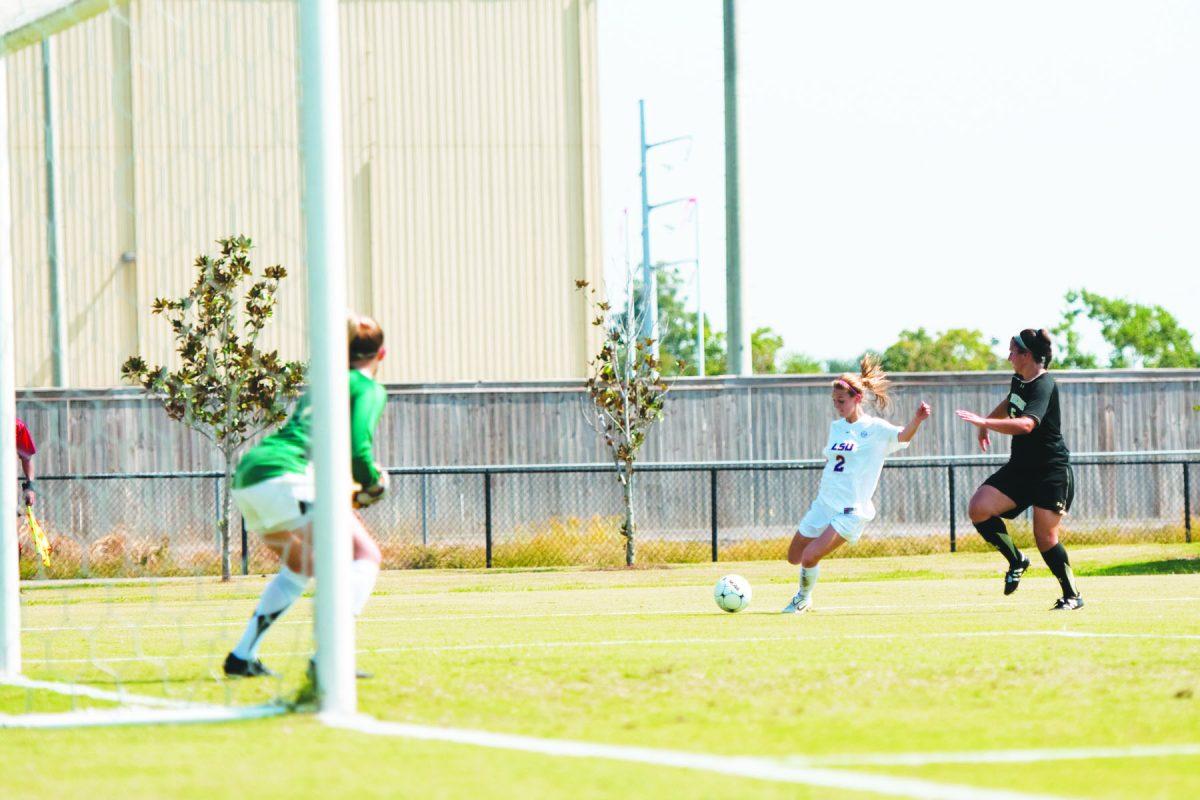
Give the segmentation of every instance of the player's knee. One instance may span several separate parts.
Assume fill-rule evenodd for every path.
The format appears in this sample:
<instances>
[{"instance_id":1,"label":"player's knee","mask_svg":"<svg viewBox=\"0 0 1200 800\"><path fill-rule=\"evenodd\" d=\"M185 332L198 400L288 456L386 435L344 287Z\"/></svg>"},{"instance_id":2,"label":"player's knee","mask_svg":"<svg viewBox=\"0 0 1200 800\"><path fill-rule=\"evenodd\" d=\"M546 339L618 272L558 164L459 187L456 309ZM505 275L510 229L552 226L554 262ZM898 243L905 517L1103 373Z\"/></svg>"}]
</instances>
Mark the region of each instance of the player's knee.
<instances>
[{"instance_id":1,"label":"player's knee","mask_svg":"<svg viewBox=\"0 0 1200 800\"><path fill-rule=\"evenodd\" d=\"M789 564L795 566L800 564L802 559L802 553L791 549L789 549L786 557Z\"/></svg>"},{"instance_id":2,"label":"player's knee","mask_svg":"<svg viewBox=\"0 0 1200 800\"><path fill-rule=\"evenodd\" d=\"M820 559L820 555L805 553L799 562L801 566L807 569L810 569L818 565Z\"/></svg>"},{"instance_id":3,"label":"player's knee","mask_svg":"<svg viewBox=\"0 0 1200 800\"><path fill-rule=\"evenodd\" d=\"M356 539L354 557L355 560L365 560L370 561L376 564L381 564L382 558L381 550L373 539L368 538Z\"/></svg>"},{"instance_id":4,"label":"player's knee","mask_svg":"<svg viewBox=\"0 0 1200 800\"><path fill-rule=\"evenodd\" d=\"M1044 552L1056 546L1059 542L1058 533L1057 529L1039 531L1035 529L1035 539L1039 552Z\"/></svg>"},{"instance_id":5,"label":"player's knee","mask_svg":"<svg viewBox=\"0 0 1200 800\"><path fill-rule=\"evenodd\" d=\"M980 523L994 516L996 516L986 503L976 496L971 499L968 508L968 514L972 523Z\"/></svg>"}]
</instances>

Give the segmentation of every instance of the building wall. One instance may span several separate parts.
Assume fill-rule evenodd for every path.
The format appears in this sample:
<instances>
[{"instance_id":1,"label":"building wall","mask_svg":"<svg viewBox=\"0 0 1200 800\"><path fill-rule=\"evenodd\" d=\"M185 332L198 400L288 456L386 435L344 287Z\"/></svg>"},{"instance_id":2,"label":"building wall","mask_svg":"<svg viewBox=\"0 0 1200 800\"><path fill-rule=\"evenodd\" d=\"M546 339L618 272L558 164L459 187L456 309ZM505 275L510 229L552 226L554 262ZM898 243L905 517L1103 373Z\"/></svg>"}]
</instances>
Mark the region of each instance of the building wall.
<instances>
[{"instance_id":1,"label":"building wall","mask_svg":"<svg viewBox=\"0 0 1200 800\"><path fill-rule=\"evenodd\" d=\"M582 377L593 339L574 280L600 278L595 0L352 0L341 3L348 287L352 305L377 317L387 331L389 354L380 377L389 381L556 379ZM136 0L54 36L63 208L63 264L68 341L68 387L118 386L120 362L136 351L157 363L171 358L168 326L148 313L155 296L182 296L194 280L192 262L221 237L237 233L253 237L258 268L279 262L290 270L265 342L289 358L306 357L306 297L298 133L294 3L269 0ZM52 375L47 257L40 51L31 46L10 56L8 84L18 308L18 386L48 386Z\"/></svg>"}]
</instances>

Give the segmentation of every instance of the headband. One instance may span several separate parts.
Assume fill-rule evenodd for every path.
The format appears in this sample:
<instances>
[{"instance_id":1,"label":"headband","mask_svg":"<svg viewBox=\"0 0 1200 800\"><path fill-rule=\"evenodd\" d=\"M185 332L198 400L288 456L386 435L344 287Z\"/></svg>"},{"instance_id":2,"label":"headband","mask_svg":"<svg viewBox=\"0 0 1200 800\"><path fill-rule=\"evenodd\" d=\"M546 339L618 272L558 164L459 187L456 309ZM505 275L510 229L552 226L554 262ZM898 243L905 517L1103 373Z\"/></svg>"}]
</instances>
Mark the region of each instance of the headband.
<instances>
[{"instance_id":1,"label":"headband","mask_svg":"<svg viewBox=\"0 0 1200 800\"><path fill-rule=\"evenodd\" d=\"M1033 352L1034 348L1028 344L1028 343L1023 337L1023 333L1019 333L1012 338L1012 343L1022 350L1030 352Z\"/></svg>"},{"instance_id":2,"label":"headband","mask_svg":"<svg viewBox=\"0 0 1200 800\"><path fill-rule=\"evenodd\" d=\"M861 396L861 392L846 381L840 378L834 381L834 385L845 389L855 396Z\"/></svg>"}]
</instances>

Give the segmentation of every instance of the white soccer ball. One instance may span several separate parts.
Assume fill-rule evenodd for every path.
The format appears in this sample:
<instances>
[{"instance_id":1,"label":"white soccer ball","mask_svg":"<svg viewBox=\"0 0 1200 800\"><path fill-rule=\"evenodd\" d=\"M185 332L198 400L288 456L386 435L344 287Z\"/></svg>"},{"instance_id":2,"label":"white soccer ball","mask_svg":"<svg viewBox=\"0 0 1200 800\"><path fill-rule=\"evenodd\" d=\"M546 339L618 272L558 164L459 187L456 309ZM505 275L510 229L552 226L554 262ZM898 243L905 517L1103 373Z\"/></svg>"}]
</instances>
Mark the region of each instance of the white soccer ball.
<instances>
[{"instance_id":1,"label":"white soccer ball","mask_svg":"<svg viewBox=\"0 0 1200 800\"><path fill-rule=\"evenodd\" d=\"M737 612L745 608L750 604L752 597L752 591L749 582L740 575L733 574L722 577L714 586L714 598L718 607L727 612Z\"/></svg>"}]
</instances>

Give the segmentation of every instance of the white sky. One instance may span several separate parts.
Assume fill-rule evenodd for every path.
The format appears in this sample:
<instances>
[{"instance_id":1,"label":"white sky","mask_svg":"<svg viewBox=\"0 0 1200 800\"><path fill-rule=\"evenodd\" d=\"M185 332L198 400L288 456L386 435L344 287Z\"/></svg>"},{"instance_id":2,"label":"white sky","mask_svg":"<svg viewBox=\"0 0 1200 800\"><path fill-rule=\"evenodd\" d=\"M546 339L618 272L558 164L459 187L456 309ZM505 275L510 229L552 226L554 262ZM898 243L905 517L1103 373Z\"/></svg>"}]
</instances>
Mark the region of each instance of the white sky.
<instances>
[{"instance_id":1,"label":"white sky","mask_svg":"<svg viewBox=\"0 0 1200 800\"><path fill-rule=\"evenodd\" d=\"M970 3L959 0L869 0L852 4L801 0L740 0L743 256L748 324L771 326L784 335L787 350L836 359L890 344L902 328L972 327L1004 342L1018 329L1056 324L1067 288L1079 287L1167 307L1194 334L1200 326L1200 3L1070 0ZM611 286L623 269L622 210L630 209L632 260L640 260L637 99L646 98L650 141L691 134L695 143L651 151L651 203L694 194L699 199L704 306L718 328L724 327L724 218L721 0L599 0L604 236ZM652 213L653 261L693 258L693 233L681 207ZM1093 331L1086 344L1103 353L1103 343Z\"/></svg>"}]
</instances>

